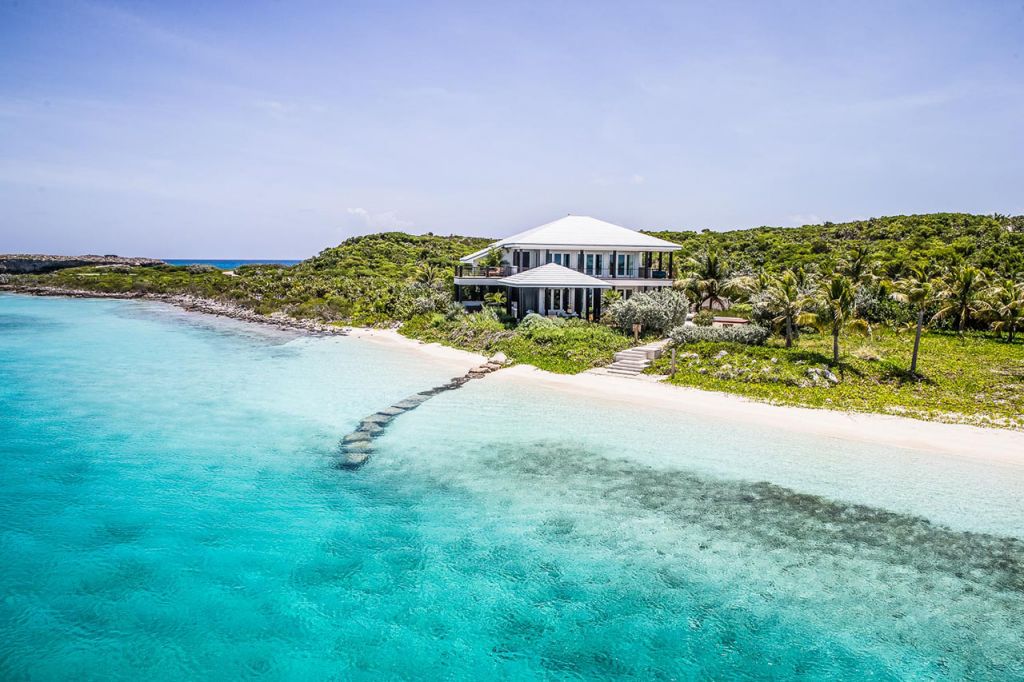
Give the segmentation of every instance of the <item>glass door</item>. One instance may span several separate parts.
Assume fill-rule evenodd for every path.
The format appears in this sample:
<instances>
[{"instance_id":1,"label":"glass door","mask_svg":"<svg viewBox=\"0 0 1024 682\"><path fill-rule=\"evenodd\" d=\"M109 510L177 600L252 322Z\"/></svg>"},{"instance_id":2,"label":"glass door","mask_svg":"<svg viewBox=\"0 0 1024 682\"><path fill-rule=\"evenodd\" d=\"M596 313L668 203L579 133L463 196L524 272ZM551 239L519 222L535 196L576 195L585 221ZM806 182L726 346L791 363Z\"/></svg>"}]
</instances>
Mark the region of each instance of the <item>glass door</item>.
<instances>
[{"instance_id":1,"label":"glass door","mask_svg":"<svg viewBox=\"0 0 1024 682\"><path fill-rule=\"evenodd\" d=\"M563 309L563 289L551 289L551 304L548 311L559 311Z\"/></svg>"},{"instance_id":2,"label":"glass door","mask_svg":"<svg viewBox=\"0 0 1024 682\"><path fill-rule=\"evenodd\" d=\"M618 277L628 277L632 276L634 257L632 254L617 254L616 273Z\"/></svg>"}]
</instances>

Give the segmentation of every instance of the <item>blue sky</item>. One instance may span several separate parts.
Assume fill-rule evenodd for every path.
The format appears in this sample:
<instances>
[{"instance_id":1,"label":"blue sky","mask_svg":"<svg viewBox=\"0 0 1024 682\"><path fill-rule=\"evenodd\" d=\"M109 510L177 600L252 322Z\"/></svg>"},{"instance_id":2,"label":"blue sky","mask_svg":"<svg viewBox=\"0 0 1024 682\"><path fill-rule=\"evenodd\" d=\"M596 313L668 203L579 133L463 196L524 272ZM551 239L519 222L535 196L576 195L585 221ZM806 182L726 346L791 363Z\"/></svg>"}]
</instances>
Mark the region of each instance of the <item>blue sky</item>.
<instances>
[{"instance_id":1,"label":"blue sky","mask_svg":"<svg viewBox=\"0 0 1024 682\"><path fill-rule=\"evenodd\" d=\"M796 224L913 212L950 211L1024 213L1024 2L715 2L369 3L63 2L0 2L0 251L120 253L164 257L306 257L353 234L389 229L500 236L571 213L588 214L636 228L713 229Z\"/></svg>"}]
</instances>

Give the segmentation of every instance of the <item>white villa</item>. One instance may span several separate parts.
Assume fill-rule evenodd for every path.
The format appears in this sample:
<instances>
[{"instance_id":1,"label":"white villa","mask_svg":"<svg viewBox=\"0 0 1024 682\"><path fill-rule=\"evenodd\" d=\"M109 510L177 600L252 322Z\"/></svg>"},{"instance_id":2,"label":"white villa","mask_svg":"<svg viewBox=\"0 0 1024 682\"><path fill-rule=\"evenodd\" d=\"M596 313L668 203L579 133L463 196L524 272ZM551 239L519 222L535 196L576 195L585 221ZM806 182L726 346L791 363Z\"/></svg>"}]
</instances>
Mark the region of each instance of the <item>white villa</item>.
<instances>
[{"instance_id":1,"label":"white villa","mask_svg":"<svg viewBox=\"0 0 1024 682\"><path fill-rule=\"evenodd\" d=\"M529 313L568 315L595 320L601 317L601 291L611 289L621 291L626 298L633 293L671 286L673 282L673 252L679 249L679 245L591 217L571 215L498 241L479 251L462 258L455 275L455 298L468 306L481 305L484 295L495 292L506 293L507 312L518 320Z\"/></svg>"}]
</instances>

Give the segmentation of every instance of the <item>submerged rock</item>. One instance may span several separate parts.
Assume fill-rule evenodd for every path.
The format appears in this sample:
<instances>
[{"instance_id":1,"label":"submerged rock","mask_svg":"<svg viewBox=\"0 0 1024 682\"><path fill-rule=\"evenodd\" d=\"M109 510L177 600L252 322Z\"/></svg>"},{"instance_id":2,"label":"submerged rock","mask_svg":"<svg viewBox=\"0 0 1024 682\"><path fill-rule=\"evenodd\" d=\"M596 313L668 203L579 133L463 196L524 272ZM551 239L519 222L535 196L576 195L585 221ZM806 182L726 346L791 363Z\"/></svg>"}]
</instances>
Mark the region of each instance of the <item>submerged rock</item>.
<instances>
[{"instance_id":1,"label":"submerged rock","mask_svg":"<svg viewBox=\"0 0 1024 682\"><path fill-rule=\"evenodd\" d=\"M348 452L338 463L339 468L350 469L358 468L365 464L369 458L369 451Z\"/></svg>"},{"instance_id":2,"label":"submerged rock","mask_svg":"<svg viewBox=\"0 0 1024 682\"><path fill-rule=\"evenodd\" d=\"M341 441L346 444L362 441L368 441L372 439L372 435L368 432L363 430L357 430L345 436Z\"/></svg>"},{"instance_id":3,"label":"submerged rock","mask_svg":"<svg viewBox=\"0 0 1024 682\"><path fill-rule=\"evenodd\" d=\"M337 464L339 468L352 469L360 467L368 461L373 439L382 433L395 417L406 412L414 409L439 393L460 388L472 379L481 378L501 367L501 363L492 360L485 365L472 368L464 375L452 378L448 383L420 392L366 417L361 421L357 430L345 436L341 442L341 456ZM504 354L497 354L500 358L504 362Z\"/></svg>"},{"instance_id":4,"label":"submerged rock","mask_svg":"<svg viewBox=\"0 0 1024 682\"><path fill-rule=\"evenodd\" d=\"M408 411L418 406L423 402L429 398L427 397L413 398L408 398L393 405L393 407Z\"/></svg>"}]
</instances>

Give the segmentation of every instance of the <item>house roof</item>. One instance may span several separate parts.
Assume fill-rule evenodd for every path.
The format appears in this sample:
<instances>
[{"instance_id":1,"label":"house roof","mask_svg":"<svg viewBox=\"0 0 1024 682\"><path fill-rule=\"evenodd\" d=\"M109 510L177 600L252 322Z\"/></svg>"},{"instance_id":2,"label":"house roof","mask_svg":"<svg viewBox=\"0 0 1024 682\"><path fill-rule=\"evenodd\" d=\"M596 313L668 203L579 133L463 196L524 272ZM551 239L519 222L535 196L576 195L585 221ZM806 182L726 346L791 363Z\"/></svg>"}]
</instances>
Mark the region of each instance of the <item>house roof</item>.
<instances>
[{"instance_id":1,"label":"house roof","mask_svg":"<svg viewBox=\"0 0 1024 682\"><path fill-rule=\"evenodd\" d=\"M479 251L461 259L464 262L470 262L482 256L494 247L541 248L597 249L635 249L649 251L675 251L681 247L677 244L591 217L571 215L500 240Z\"/></svg>"},{"instance_id":2,"label":"house roof","mask_svg":"<svg viewBox=\"0 0 1024 682\"><path fill-rule=\"evenodd\" d=\"M529 269L514 275L498 280L499 284L520 288L536 287L567 288L595 288L608 289L612 286L599 279L554 263L550 263L538 267Z\"/></svg>"}]
</instances>

